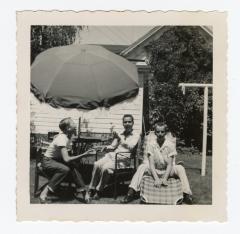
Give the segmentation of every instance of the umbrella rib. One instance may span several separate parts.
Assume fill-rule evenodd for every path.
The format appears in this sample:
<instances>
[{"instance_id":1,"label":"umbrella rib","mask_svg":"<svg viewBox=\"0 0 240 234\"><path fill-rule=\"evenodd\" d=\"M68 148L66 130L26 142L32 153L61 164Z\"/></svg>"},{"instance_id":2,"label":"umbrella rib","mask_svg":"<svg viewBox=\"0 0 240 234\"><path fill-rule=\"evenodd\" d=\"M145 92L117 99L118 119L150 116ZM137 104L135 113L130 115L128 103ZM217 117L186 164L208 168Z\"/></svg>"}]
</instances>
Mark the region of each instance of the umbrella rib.
<instances>
[{"instance_id":1,"label":"umbrella rib","mask_svg":"<svg viewBox=\"0 0 240 234\"><path fill-rule=\"evenodd\" d=\"M99 91L96 79L95 78L94 74L92 70L93 69L90 69L90 70L92 74L92 75L95 85L96 88L97 86L96 91L97 95L99 98L100 100L102 98L99 92ZM90 68L92 67L90 64Z\"/></svg>"},{"instance_id":2,"label":"umbrella rib","mask_svg":"<svg viewBox=\"0 0 240 234\"><path fill-rule=\"evenodd\" d=\"M119 64L112 60L111 61L111 62L124 72L126 74L132 78L133 78L132 75L133 74L131 74L125 70L120 66L119 65ZM135 65L133 64L126 59L118 55L113 54L115 55L113 56L120 57L119 59L122 59L125 63L124 59L125 60L131 64L133 66ZM104 57L94 54L96 57L104 58ZM102 63L104 62L100 62L98 63L94 63L97 64ZM136 74L137 76L138 79L138 74ZM138 82L137 80L136 82Z\"/></svg>"}]
</instances>

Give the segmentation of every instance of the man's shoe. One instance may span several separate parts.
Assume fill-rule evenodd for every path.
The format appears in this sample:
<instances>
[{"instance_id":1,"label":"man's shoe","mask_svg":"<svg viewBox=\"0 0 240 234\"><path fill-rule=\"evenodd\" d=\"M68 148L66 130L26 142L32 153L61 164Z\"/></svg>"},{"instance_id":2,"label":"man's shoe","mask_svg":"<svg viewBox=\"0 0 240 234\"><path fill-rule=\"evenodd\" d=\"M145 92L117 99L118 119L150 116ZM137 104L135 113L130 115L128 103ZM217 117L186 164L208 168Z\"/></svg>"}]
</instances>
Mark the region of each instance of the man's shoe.
<instances>
[{"instance_id":1,"label":"man's shoe","mask_svg":"<svg viewBox=\"0 0 240 234\"><path fill-rule=\"evenodd\" d=\"M135 196L133 195L127 195L123 198L124 199L120 201L120 203L125 204L126 204L134 200Z\"/></svg>"},{"instance_id":2,"label":"man's shoe","mask_svg":"<svg viewBox=\"0 0 240 234\"><path fill-rule=\"evenodd\" d=\"M87 193L88 193L89 197L91 197L92 198L96 192L97 191L93 189L89 189Z\"/></svg>"},{"instance_id":3,"label":"man's shoe","mask_svg":"<svg viewBox=\"0 0 240 234\"><path fill-rule=\"evenodd\" d=\"M183 202L189 205L192 205L193 204L193 200L192 195L185 193L183 195Z\"/></svg>"},{"instance_id":4,"label":"man's shoe","mask_svg":"<svg viewBox=\"0 0 240 234\"><path fill-rule=\"evenodd\" d=\"M90 203L92 199L92 194L89 190L88 192L86 192L85 198L84 198L86 203Z\"/></svg>"}]
</instances>

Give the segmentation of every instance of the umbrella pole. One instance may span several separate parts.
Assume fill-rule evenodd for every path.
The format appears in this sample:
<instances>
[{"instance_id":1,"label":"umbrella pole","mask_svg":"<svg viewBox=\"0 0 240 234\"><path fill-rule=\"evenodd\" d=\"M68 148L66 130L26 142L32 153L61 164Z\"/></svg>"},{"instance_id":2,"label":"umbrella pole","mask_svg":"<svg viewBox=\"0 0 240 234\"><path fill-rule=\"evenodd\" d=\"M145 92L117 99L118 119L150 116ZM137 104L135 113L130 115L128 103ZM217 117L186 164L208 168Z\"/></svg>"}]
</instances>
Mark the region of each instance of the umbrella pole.
<instances>
[{"instance_id":1,"label":"umbrella pole","mask_svg":"<svg viewBox=\"0 0 240 234\"><path fill-rule=\"evenodd\" d=\"M144 116L142 116L143 128L144 138L146 135L146 130L145 123Z\"/></svg>"},{"instance_id":2,"label":"umbrella pole","mask_svg":"<svg viewBox=\"0 0 240 234\"><path fill-rule=\"evenodd\" d=\"M77 142L78 148L77 146L78 155L80 152L80 139L81 125L81 117L79 117L78 128L78 139L77 140L78 144Z\"/></svg>"}]
</instances>

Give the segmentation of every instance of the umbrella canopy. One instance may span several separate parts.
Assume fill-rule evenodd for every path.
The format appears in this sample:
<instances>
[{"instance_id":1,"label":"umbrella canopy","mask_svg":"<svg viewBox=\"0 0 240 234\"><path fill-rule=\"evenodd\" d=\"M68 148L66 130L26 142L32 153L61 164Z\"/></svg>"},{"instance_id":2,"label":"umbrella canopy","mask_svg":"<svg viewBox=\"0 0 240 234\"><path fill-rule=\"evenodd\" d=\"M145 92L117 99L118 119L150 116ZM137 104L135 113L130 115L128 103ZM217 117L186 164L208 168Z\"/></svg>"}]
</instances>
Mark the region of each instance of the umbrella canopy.
<instances>
[{"instance_id":1,"label":"umbrella canopy","mask_svg":"<svg viewBox=\"0 0 240 234\"><path fill-rule=\"evenodd\" d=\"M122 57L115 54L100 46L90 45L71 45L69 46L56 47L47 50L38 55L31 67L31 90L40 101L46 102L55 107L62 106L60 107L73 108L94 109L98 107L108 107L116 103L137 95L139 87L138 82L138 75L136 66Z\"/></svg>"}]
</instances>

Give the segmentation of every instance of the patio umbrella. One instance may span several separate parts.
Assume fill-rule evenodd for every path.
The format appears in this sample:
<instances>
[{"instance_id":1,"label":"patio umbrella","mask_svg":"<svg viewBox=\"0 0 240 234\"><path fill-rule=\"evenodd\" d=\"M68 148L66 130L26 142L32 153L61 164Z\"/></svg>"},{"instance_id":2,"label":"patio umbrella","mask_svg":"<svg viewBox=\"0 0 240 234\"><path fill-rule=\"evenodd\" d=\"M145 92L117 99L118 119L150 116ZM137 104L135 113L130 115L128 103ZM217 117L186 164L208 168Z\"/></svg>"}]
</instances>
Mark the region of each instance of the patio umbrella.
<instances>
[{"instance_id":1,"label":"patio umbrella","mask_svg":"<svg viewBox=\"0 0 240 234\"><path fill-rule=\"evenodd\" d=\"M31 90L40 101L46 102L55 107L94 109L98 107L108 107L116 103L137 95L139 87L138 82L138 75L136 66L124 58L117 55L100 46L92 45L72 45L68 46L57 47L46 50L38 55L31 67Z\"/></svg>"}]
</instances>

